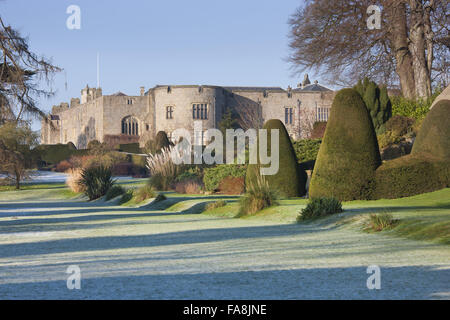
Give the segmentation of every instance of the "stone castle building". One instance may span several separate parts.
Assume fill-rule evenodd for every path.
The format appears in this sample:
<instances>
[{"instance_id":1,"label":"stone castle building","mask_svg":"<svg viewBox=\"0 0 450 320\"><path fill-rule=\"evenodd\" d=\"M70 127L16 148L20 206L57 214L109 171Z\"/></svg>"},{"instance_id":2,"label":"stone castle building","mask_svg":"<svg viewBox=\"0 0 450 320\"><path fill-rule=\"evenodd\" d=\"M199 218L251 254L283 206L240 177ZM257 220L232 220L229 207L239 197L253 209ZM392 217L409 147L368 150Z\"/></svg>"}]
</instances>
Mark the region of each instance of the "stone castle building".
<instances>
[{"instance_id":1,"label":"stone castle building","mask_svg":"<svg viewBox=\"0 0 450 320\"><path fill-rule=\"evenodd\" d=\"M171 138L171 133L178 128L184 128L193 131L194 121L202 121L203 129L216 128L229 107L247 121L261 123L270 119L279 119L284 122L290 135L294 138L305 136L304 122L311 121L311 114L315 121L327 121L330 108L335 92L317 83L311 84L305 75L305 80L294 89L289 87L285 90L279 87L225 87L205 85L158 85L146 92L144 87L140 87L140 95L130 96L120 92L110 95L102 95L102 88L86 88L81 91L81 100L75 97L68 103L63 103L53 107L48 121L42 121L41 144L74 143L78 149L84 149L91 140L112 143L139 142L141 146L160 131L165 131Z\"/></svg>"}]
</instances>

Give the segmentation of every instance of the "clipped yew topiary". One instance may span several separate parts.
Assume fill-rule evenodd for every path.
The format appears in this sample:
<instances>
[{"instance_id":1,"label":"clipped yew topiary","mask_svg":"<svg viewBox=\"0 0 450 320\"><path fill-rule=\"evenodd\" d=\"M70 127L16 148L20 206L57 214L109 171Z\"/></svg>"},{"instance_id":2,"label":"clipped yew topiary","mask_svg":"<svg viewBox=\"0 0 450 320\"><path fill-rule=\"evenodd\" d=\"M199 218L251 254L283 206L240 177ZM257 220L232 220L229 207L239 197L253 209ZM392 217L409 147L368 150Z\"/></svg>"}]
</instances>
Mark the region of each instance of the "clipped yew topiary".
<instances>
[{"instance_id":1,"label":"clipped yew topiary","mask_svg":"<svg viewBox=\"0 0 450 320\"><path fill-rule=\"evenodd\" d=\"M373 181L376 169L381 163L377 139L369 113L360 95L353 89L343 89L338 92L333 102L329 119L323 140L317 158L310 185L309 194L311 198L332 197L342 201L346 200L369 199L372 193Z\"/></svg>"},{"instance_id":2,"label":"clipped yew topiary","mask_svg":"<svg viewBox=\"0 0 450 320\"><path fill-rule=\"evenodd\" d=\"M450 100L441 100L430 110L423 122L420 130L413 145L412 154L414 155L425 154L429 154L434 157L450 161Z\"/></svg>"},{"instance_id":3,"label":"clipped yew topiary","mask_svg":"<svg viewBox=\"0 0 450 320\"><path fill-rule=\"evenodd\" d=\"M375 183L376 186L373 198L377 199L384 198L397 198L411 196L427 192L431 192L437 190L450 186L450 100L442 100L431 109L424 121L413 146L411 154L386 162L377 169Z\"/></svg>"},{"instance_id":4,"label":"clipped yew topiary","mask_svg":"<svg viewBox=\"0 0 450 320\"><path fill-rule=\"evenodd\" d=\"M167 134L163 131L159 131L156 136L155 139L155 146L157 151L159 151L164 148L166 148L172 145L168 138Z\"/></svg>"},{"instance_id":5,"label":"clipped yew topiary","mask_svg":"<svg viewBox=\"0 0 450 320\"><path fill-rule=\"evenodd\" d=\"M293 197L303 196L306 192L305 188L306 184L307 176L304 170L302 170L298 164L296 155L288 133L283 123L277 119L273 119L266 122L262 129L267 129L267 140L268 144L267 149L267 154L270 155L272 147L271 144L271 136L272 130L279 130L279 169L277 173L273 175L266 175L265 179L268 183L271 189L277 192L280 196ZM250 185L251 181L255 181L259 173L259 167L267 167L270 165L262 165L258 163L248 165L246 176L246 185Z\"/></svg>"},{"instance_id":6,"label":"clipped yew topiary","mask_svg":"<svg viewBox=\"0 0 450 320\"><path fill-rule=\"evenodd\" d=\"M376 170L375 181L375 190L373 194L373 199L392 199L411 196L434 191L450 186L450 162L432 157L426 154L416 155L411 154L392 160L386 162Z\"/></svg>"}]
</instances>

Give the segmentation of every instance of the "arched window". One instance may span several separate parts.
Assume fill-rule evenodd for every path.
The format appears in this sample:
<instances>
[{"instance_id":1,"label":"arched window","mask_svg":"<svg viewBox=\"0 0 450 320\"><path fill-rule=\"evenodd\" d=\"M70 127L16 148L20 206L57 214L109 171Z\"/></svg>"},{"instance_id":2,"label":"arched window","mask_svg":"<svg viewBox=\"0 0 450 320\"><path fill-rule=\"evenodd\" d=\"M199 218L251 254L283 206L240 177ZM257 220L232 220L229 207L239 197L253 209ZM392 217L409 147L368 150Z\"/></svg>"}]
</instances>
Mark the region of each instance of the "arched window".
<instances>
[{"instance_id":1,"label":"arched window","mask_svg":"<svg viewBox=\"0 0 450 320\"><path fill-rule=\"evenodd\" d=\"M129 116L122 120L122 134L129 135L138 136L139 134L139 128L138 121L136 118Z\"/></svg>"}]
</instances>

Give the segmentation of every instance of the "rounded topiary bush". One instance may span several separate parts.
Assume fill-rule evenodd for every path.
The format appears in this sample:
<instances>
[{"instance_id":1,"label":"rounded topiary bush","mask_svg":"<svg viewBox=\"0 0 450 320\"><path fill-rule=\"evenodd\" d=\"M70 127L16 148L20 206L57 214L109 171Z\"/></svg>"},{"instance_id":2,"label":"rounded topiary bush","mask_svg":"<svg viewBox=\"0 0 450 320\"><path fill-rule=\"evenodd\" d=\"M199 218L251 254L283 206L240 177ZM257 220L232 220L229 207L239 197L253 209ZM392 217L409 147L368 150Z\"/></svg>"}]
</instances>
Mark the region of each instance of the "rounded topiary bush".
<instances>
[{"instance_id":1,"label":"rounded topiary bush","mask_svg":"<svg viewBox=\"0 0 450 320\"><path fill-rule=\"evenodd\" d=\"M450 186L450 162L442 159L437 159L425 154L415 155L410 154L406 156L392 160L386 162L376 170L375 179L375 190L373 194L373 199L379 199L386 198L391 199L411 196L441 189Z\"/></svg>"},{"instance_id":2,"label":"rounded topiary bush","mask_svg":"<svg viewBox=\"0 0 450 320\"><path fill-rule=\"evenodd\" d=\"M332 197L342 200L369 199L376 168L381 164L378 144L371 118L361 96L353 89L343 89L338 92L333 102L328 123L315 165L310 185L309 192L311 198Z\"/></svg>"},{"instance_id":3,"label":"rounded topiary bush","mask_svg":"<svg viewBox=\"0 0 450 320\"><path fill-rule=\"evenodd\" d=\"M422 124L413 146L412 153L414 155L425 154L429 154L437 158L450 160L450 100L441 100L430 110Z\"/></svg>"},{"instance_id":4,"label":"rounded topiary bush","mask_svg":"<svg viewBox=\"0 0 450 320\"><path fill-rule=\"evenodd\" d=\"M279 130L279 169L277 173L273 175L266 175L265 178L271 188L277 192L282 196L291 197L303 196L306 192L305 188L306 184L307 176L304 170L302 170L298 164L296 155L288 133L283 123L277 119L273 119L266 122L262 129L267 129L267 154L271 156L271 136L272 130ZM263 165L259 164L249 164L246 175L246 185L249 185L250 181L254 181L258 175L260 167L269 167L269 165Z\"/></svg>"},{"instance_id":5,"label":"rounded topiary bush","mask_svg":"<svg viewBox=\"0 0 450 320\"><path fill-rule=\"evenodd\" d=\"M169 147L172 145L168 138L167 134L163 131L159 131L156 136L155 139L155 144L156 152L160 151L161 149Z\"/></svg>"}]
</instances>

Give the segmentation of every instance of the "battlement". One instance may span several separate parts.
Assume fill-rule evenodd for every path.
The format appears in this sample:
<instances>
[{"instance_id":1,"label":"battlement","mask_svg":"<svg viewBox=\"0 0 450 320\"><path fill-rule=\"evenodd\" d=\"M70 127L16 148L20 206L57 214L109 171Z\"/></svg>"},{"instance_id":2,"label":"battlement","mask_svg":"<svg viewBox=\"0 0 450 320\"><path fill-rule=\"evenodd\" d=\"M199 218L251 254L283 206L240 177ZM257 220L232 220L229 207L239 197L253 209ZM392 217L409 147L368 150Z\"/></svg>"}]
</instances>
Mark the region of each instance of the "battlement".
<instances>
[{"instance_id":1,"label":"battlement","mask_svg":"<svg viewBox=\"0 0 450 320\"><path fill-rule=\"evenodd\" d=\"M102 89L100 88L89 88L88 84L86 87L87 88L82 89L81 92L81 104L83 104L93 100L97 98L102 96Z\"/></svg>"}]
</instances>

